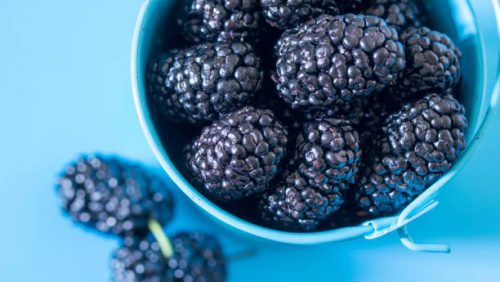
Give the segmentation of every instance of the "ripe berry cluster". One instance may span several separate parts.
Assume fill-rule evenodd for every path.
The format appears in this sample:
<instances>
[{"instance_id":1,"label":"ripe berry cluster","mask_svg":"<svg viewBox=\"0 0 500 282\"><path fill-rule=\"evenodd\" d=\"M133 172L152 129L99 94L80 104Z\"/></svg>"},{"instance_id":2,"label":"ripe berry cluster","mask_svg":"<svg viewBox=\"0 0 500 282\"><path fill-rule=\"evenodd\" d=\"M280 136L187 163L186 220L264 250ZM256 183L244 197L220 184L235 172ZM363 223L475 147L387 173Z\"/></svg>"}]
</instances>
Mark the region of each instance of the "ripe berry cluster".
<instances>
[{"instance_id":1,"label":"ripe berry cluster","mask_svg":"<svg viewBox=\"0 0 500 282\"><path fill-rule=\"evenodd\" d=\"M221 246L216 238L208 234L197 232L181 232L169 239L163 232L163 228L174 216L174 202L171 194L162 180L138 164L112 156L96 155L83 155L69 164L61 174L56 189L63 203L63 210L76 222L92 229L121 238L121 246L114 252L112 261L113 281L122 282L170 282L204 281L221 282L226 280L226 263Z\"/></svg>"},{"instance_id":2,"label":"ripe berry cluster","mask_svg":"<svg viewBox=\"0 0 500 282\"><path fill-rule=\"evenodd\" d=\"M292 231L312 231L333 226L347 218L383 216L398 212L449 170L465 146L467 123L463 106L456 99L456 90L461 78L460 51L448 36L428 27L424 9L417 0L242 0L191 0L185 2L177 22L181 27L184 47L168 50L152 61L147 74L149 102L157 124L174 122L191 125L197 136L188 144L184 144L185 172L193 185L210 198L237 214L245 214L256 223ZM168 130L168 126L158 126L159 130Z\"/></svg>"}]
</instances>

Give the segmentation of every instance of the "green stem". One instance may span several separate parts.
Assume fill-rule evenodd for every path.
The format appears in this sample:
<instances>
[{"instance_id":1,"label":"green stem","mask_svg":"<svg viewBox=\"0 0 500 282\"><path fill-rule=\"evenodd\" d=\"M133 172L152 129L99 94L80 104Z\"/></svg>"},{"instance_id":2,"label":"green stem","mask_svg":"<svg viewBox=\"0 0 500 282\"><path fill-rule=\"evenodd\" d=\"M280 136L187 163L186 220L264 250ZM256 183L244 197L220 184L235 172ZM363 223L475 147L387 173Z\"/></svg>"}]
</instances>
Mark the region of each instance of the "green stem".
<instances>
[{"instance_id":1,"label":"green stem","mask_svg":"<svg viewBox=\"0 0 500 282\"><path fill-rule=\"evenodd\" d=\"M170 258L173 254L174 253L172 245L170 240L166 234L165 234L161 225L157 220L151 219L149 220L148 221L148 226L149 228L159 245L162 253L165 258Z\"/></svg>"}]
</instances>

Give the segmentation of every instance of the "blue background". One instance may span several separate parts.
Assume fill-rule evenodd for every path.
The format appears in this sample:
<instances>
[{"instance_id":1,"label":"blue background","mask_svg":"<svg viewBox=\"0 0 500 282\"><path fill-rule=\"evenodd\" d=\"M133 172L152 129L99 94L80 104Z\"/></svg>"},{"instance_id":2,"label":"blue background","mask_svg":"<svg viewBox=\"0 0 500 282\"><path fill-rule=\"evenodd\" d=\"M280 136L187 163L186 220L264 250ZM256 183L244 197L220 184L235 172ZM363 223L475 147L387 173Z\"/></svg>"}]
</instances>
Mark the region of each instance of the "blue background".
<instances>
[{"instance_id":1,"label":"blue background","mask_svg":"<svg viewBox=\"0 0 500 282\"><path fill-rule=\"evenodd\" d=\"M130 47L135 20L142 1L96 0L77 1L37 0L14 1L0 0L0 177L0 281L109 281L109 259L118 242L78 228L62 215L53 188L57 174L65 163L81 152L101 151L120 154L159 168L143 137L133 106L129 76ZM177 215L168 232L184 229L201 229L216 233L221 239L228 254L256 246L260 249L257 256L229 264L230 281L500 281L500 192L498 176L500 157L497 140L500 136L500 118L496 116L493 125L484 137L482 145L461 174L450 182L446 191L440 198L441 206L412 225L410 229L418 240L449 243L452 247L451 255L414 253L405 249L394 234L372 241L359 240L308 247L286 245L260 241L232 233L220 228L176 191ZM477 0L474 4L480 11L480 27L487 35L487 51L491 62L498 61L498 46L490 0ZM496 70L491 67L488 71L491 86Z\"/></svg>"}]
</instances>

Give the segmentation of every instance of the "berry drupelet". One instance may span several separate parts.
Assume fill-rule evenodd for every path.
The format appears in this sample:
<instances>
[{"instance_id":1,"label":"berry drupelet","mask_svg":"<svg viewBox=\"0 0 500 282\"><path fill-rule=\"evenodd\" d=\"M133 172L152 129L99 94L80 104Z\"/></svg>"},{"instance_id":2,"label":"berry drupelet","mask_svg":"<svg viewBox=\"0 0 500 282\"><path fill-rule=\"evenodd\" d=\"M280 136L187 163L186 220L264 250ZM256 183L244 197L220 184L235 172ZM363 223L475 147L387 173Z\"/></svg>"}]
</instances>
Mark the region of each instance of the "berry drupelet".
<instances>
[{"instance_id":1,"label":"berry drupelet","mask_svg":"<svg viewBox=\"0 0 500 282\"><path fill-rule=\"evenodd\" d=\"M76 221L102 232L123 236L134 235L142 235L148 232L147 221L152 218L165 225L173 216L173 200L163 181L146 171L136 164L124 161L114 157L107 157L100 155L84 155L67 166L66 170L62 172L56 188L62 200L64 210Z\"/></svg>"},{"instance_id":2,"label":"berry drupelet","mask_svg":"<svg viewBox=\"0 0 500 282\"><path fill-rule=\"evenodd\" d=\"M276 72L273 77L276 83L279 95L294 108L306 111L317 110L324 110L335 104L348 103L356 98L368 96L383 89L394 82L405 66L404 46L398 41L398 35L395 29L387 25L385 21L377 17L348 14L339 16L323 15L295 29L285 32L277 43L275 50L277 55Z\"/></svg>"},{"instance_id":3,"label":"berry drupelet","mask_svg":"<svg viewBox=\"0 0 500 282\"><path fill-rule=\"evenodd\" d=\"M252 0L188 0L184 2L184 8L178 21L178 23L182 30L182 34L188 42L195 43L219 41L226 42L254 40L258 37L260 28L260 14L258 1Z\"/></svg>"},{"instance_id":4,"label":"berry drupelet","mask_svg":"<svg viewBox=\"0 0 500 282\"><path fill-rule=\"evenodd\" d=\"M356 197L358 207L372 215L389 214L400 210L432 184L443 174L449 170L465 147L465 132L468 126L463 107L457 100L450 95L430 94L414 102L406 104L400 111L389 116L383 129L384 134L376 145L371 159L367 161L366 168L362 175Z\"/></svg>"},{"instance_id":5,"label":"berry drupelet","mask_svg":"<svg viewBox=\"0 0 500 282\"><path fill-rule=\"evenodd\" d=\"M162 55L151 64L147 76L149 96L155 110L163 119L194 124L216 120L221 114L225 114L235 110L248 103L255 93L261 88L263 77L263 72L261 68L261 61L248 43L206 43L180 50L172 50Z\"/></svg>"},{"instance_id":6,"label":"berry drupelet","mask_svg":"<svg viewBox=\"0 0 500 282\"><path fill-rule=\"evenodd\" d=\"M410 28L400 35L400 40L405 45L405 49L407 66L397 84L394 94L398 94L397 98L417 98L431 92L444 93L457 85L461 77L461 70L460 63L461 53L450 38L446 35L436 31L431 30L425 27L419 28Z\"/></svg>"},{"instance_id":7,"label":"berry drupelet","mask_svg":"<svg viewBox=\"0 0 500 282\"><path fill-rule=\"evenodd\" d=\"M285 154L287 143L287 129L275 117L271 110L261 110L248 106L223 117L203 129L201 135L193 142L189 155L188 164L194 175L202 181L207 192L219 200L224 201L235 200L262 192L268 188L268 184L277 172L278 167Z\"/></svg>"}]
</instances>

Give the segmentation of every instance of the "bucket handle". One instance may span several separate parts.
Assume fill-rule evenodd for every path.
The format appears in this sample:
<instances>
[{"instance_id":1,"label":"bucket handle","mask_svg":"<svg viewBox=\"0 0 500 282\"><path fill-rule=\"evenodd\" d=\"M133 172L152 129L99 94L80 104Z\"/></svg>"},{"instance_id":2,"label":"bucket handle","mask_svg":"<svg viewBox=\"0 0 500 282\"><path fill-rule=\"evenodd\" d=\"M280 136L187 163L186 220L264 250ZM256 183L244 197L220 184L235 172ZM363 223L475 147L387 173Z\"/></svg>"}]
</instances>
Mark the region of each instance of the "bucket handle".
<instances>
[{"instance_id":1,"label":"bucket handle","mask_svg":"<svg viewBox=\"0 0 500 282\"><path fill-rule=\"evenodd\" d=\"M441 244L418 243L414 241L411 237L407 228L408 224L437 207L439 202L435 200L432 200L416 212L410 217L399 217L395 224L391 224L388 226L384 224L380 224L375 221L366 222L364 225L368 225L373 228L373 232L369 234L364 236L366 240L367 239L374 239L380 237L389 233L393 231L397 230L400 238L401 243L410 250L415 251L423 252L442 253L450 253L451 250L449 246Z\"/></svg>"},{"instance_id":2,"label":"bucket handle","mask_svg":"<svg viewBox=\"0 0 500 282\"><path fill-rule=\"evenodd\" d=\"M450 253L451 249L448 245L440 244L418 243L413 241L413 240L409 234L407 229L407 225L404 225L397 230L401 242L404 246L410 250L415 251L421 252L442 253Z\"/></svg>"},{"instance_id":3,"label":"bucket handle","mask_svg":"<svg viewBox=\"0 0 500 282\"><path fill-rule=\"evenodd\" d=\"M400 240L403 245L409 249L413 251L425 252L440 253L450 253L451 249L448 245L440 244L418 243L413 240L409 233L408 228L408 224L412 221L425 214L435 208L439 205L438 201L434 200L424 207L411 217L407 219L403 217L399 218L397 225L400 226L397 230Z\"/></svg>"}]
</instances>

